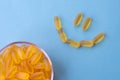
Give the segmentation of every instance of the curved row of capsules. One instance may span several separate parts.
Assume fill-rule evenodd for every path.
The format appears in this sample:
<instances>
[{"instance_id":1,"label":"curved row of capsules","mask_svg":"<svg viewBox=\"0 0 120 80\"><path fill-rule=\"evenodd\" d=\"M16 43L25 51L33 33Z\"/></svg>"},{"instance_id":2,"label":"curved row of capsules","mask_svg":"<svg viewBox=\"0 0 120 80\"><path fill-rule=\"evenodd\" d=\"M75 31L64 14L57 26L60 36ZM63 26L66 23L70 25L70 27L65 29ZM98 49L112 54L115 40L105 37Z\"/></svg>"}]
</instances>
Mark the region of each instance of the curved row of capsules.
<instances>
[{"instance_id":1,"label":"curved row of capsules","mask_svg":"<svg viewBox=\"0 0 120 80\"><path fill-rule=\"evenodd\" d=\"M91 40L81 40L80 42L70 39L68 39L63 29L62 30L62 26L60 18L57 16L55 16L54 19L54 23L57 30L60 38L62 42L66 43L71 46L77 48L79 48L81 46L86 47L90 47L94 46L94 45L99 43L103 40L105 36L103 32L102 32L98 34ZM87 18L83 24L82 28L83 30L87 30L89 27L91 23L91 19L89 18ZM82 19L82 14L78 14L76 18L75 17L74 25L77 26L79 25Z\"/></svg>"}]
</instances>

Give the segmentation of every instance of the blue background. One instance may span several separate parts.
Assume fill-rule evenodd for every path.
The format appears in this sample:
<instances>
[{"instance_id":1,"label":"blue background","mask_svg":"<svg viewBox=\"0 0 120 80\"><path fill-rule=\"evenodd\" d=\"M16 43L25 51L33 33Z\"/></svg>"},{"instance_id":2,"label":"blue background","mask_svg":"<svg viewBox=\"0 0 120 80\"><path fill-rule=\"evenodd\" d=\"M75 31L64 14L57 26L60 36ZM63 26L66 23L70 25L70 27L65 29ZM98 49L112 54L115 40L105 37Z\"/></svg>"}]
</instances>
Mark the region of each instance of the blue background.
<instances>
[{"instance_id":1,"label":"blue background","mask_svg":"<svg viewBox=\"0 0 120 80\"><path fill-rule=\"evenodd\" d=\"M53 63L55 75L54 80L120 80L120 35L119 37L120 31L120 0L0 0L0 48L1 48L10 43L16 41L27 41L32 42L40 46L47 52L51 59ZM79 41L79 40L86 39L91 39L97 34L101 32L105 32L106 36L104 40L104 41L97 45L92 48L86 48L82 47L78 49L69 46L61 42L59 38L56 30L54 26L54 21L53 19L55 15L59 16L61 19L63 24L63 28L66 33L68 37ZM73 27L73 21L78 12L82 12L84 15L84 20L86 17L90 17L93 19L93 23L88 31L83 31L81 30L81 26L77 27Z\"/></svg>"}]
</instances>

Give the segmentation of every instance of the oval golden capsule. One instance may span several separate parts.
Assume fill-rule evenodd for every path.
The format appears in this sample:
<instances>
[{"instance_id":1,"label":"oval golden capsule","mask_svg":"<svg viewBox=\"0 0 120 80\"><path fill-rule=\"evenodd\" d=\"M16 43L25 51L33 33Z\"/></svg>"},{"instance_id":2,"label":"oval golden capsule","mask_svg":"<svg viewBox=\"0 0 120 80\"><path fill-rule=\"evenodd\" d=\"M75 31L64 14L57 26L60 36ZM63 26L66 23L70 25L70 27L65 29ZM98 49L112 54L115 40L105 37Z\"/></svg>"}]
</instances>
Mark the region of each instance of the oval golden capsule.
<instances>
[{"instance_id":1,"label":"oval golden capsule","mask_svg":"<svg viewBox=\"0 0 120 80\"><path fill-rule=\"evenodd\" d=\"M81 46L87 47L91 47L95 44L94 43L93 41L83 40L81 41L80 42Z\"/></svg>"},{"instance_id":2,"label":"oval golden capsule","mask_svg":"<svg viewBox=\"0 0 120 80\"><path fill-rule=\"evenodd\" d=\"M9 78L7 79L12 78L15 76L15 75L17 71L17 67L15 66L11 67L10 70L9 68L7 73L6 71L6 78Z\"/></svg>"},{"instance_id":3,"label":"oval golden capsule","mask_svg":"<svg viewBox=\"0 0 120 80\"><path fill-rule=\"evenodd\" d=\"M35 54L30 58L30 63L33 65L38 63L41 58L43 57L43 53L41 52L39 52Z\"/></svg>"},{"instance_id":4,"label":"oval golden capsule","mask_svg":"<svg viewBox=\"0 0 120 80\"><path fill-rule=\"evenodd\" d=\"M64 29L62 29L58 31L59 36L62 42L66 42L67 41L67 37L64 31L62 30Z\"/></svg>"},{"instance_id":5,"label":"oval golden capsule","mask_svg":"<svg viewBox=\"0 0 120 80\"><path fill-rule=\"evenodd\" d=\"M16 74L16 78L21 80L25 80L29 79L29 74L24 72L19 72Z\"/></svg>"},{"instance_id":6,"label":"oval golden capsule","mask_svg":"<svg viewBox=\"0 0 120 80\"><path fill-rule=\"evenodd\" d=\"M80 22L81 23L83 16L82 12L81 14L80 12L75 18L74 22L74 26L79 26Z\"/></svg>"},{"instance_id":7,"label":"oval golden capsule","mask_svg":"<svg viewBox=\"0 0 120 80\"><path fill-rule=\"evenodd\" d=\"M35 46L33 45L32 45L28 46L28 47L25 54L26 54L27 58L31 58L33 55L34 54L39 52L39 48L38 48Z\"/></svg>"},{"instance_id":8,"label":"oval golden capsule","mask_svg":"<svg viewBox=\"0 0 120 80\"><path fill-rule=\"evenodd\" d=\"M105 35L102 31L102 33L100 33L94 37L93 42L96 44L100 43L103 39L104 39Z\"/></svg>"},{"instance_id":9,"label":"oval golden capsule","mask_svg":"<svg viewBox=\"0 0 120 80\"><path fill-rule=\"evenodd\" d=\"M54 19L54 23L57 30L60 30L62 27L60 18L57 16L55 16Z\"/></svg>"},{"instance_id":10,"label":"oval golden capsule","mask_svg":"<svg viewBox=\"0 0 120 80\"><path fill-rule=\"evenodd\" d=\"M26 56L23 49L21 47L18 46L14 47L15 55L16 53L21 60L25 60L26 58Z\"/></svg>"},{"instance_id":11,"label":"oval golden capsule","mask_svg":"<svg viewBox=\"0 0 120 80\"><path fill-rule=\"evenodd\" d=\"M25 73L26 72L30 74L32 74L34 71L33 65L31 64L27 61L22 61L24 62L21 62L20 66L23 68L18 67L20 71L23 71L23 69Z\"/></svg>"},{"instance_id":12,"label":"oval golden capsule","mask_svg":"<svg viewBox=\"0 0 120 80\"><path fill-rule=\"evenodd\" d=\"M42 77L44 77L44 73L42 72L36 72L30 76L30 79L33 80L41 80Z\"/></svg>"},{"instance_id":13,"label":"oval golden capsule","mask_svg":"<svg viewBox=\"0 0 120 80\"><path fill-rule=\"evenodd\" d=\"M82 26L82 30L88 30L88 29L90 26L92 22L92 20L89 16L84 22Z\"/></svg>"},{"instance_id":14,"label":"oval golden capsule","mask_svg":"<svg viewBox=\"0 0 120 80\"><path fill-rule=\"evenodd\" d=\"M46 65L46 64L41 62L41 63L36 64L34 67L36 69L45 69Z\"/></svg>"},{"instance_id":15,"label":"oval golden capsule","mask_svg":"<svg viewBox=\"0 0 120 80\"><path fill-rule=\"evenodd\" d=\"M67 44L73 47L78 48L80 47L80 43L74 40L70 39L69 38L66 42Z\"/></svg>"}]
</instances>

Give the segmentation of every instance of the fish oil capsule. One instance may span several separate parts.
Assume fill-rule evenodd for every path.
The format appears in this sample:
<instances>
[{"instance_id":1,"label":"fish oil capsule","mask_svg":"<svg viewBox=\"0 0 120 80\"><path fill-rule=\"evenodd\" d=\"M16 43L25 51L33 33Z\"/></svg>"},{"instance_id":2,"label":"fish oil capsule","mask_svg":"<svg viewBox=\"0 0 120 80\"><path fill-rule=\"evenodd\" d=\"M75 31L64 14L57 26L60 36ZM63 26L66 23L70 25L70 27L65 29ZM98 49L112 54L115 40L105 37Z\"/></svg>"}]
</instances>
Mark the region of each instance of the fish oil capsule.
<instances>
[{"instance_id":1,"label":"fish oil capsule","mask_svg":"<svg viewBox=\"0 0 120 80\"><path fill-rule=\"evenodd\" d=\"M54 19L54 23L57 30L60 30L62 27L60 18L57 16L55 16Z\"/></svg>"},{"instance_id":2,"label":"fish oil capsule","mask_svg":"<svg viewBox=\"0 0 120 80\"><path fill-rule=\"evenodd\" d=\"M15 54L18 54L18 56L21 60L25 60L26 58L26 56L22 48L17 46L14 47Z\"/></svg>"},{"instance_id":3,"label":"fish oil capsule","mask_svg":"<svg viewBox=\"0 0 120 80\"><path fill-rule=\"evenodd\" d=\"M103 39L104 39L105 35L102 31L102 33L100 33L94 37L93 42L96 44L100 43Z\"/></svg>"},{"instance_id":4,"label":"fish oil capsule","mask_svg":"<svg viewBox=\"0 0 120 80\"><path fill-rule=\"evenodd\" d=\"M23 69L18 68L22 71L23 71L24 68L24 71L30 74L32 74L34 71L33 65L31 64L27 61L24 61L20 64Z\"/></svg>"},{"instance_id":5,"label":"fish oil capsule","mask_svg":"<svg viewBox=\"0 0 120 80\"><path fill-rule=\"evenodd\" d=\"M30 58L30 63L33 65L38 63L41 58L43 57L43 53L41 52L39 52L35 54Z\"/></svg>"},{"instance_id":6,"label":"fish oil capsule","mask_svg":"<svg viewBox=\"0 0 120 80\"><path fill-rule=\"evenodd\" d=\"M92 22L92 20L89 16L84 22L82 26L82 30L88 30L88 29L90 26Z\"/></svg>"},{"instance_id":7,"label":"fish oil capsule","mask_svg":"<svg viewBox=\"0 0 120 80\"><path fill-rule=\"evenodd\" d=\"M36 69L45 69L46 65L45 63L40 63L38 64L37 64L33 67Z\"/></svg>"},{"instance_id":8,"label":"fish oil capsule","mask_svg":"<svg viewBox=\"0 0 120 80\"><path fill-rule=\"evenodd\" d=\"M33 80L41 80L41 79L44 75L44 73L42 72L36 72L30 76L30 79Z\"/></svg>"},{"instance_id":9,"label":"fish oil capsule","mask_svg":"<svg viewBox=\"0 0 120 80\"><path fill-rule=\"evenodd\" d=\"M28 46L28 47L26 51L26 53L27 59L31 58L33 55L34 54L39 52L39 50L36 46L32 45Z\"/></svg>"},{"instance_id":10,"label":"fish oil capsule","mask_svg":"<svg viewBox=\"0 0 120 80\"><path fill-rule=\"evenodd\" d=\"M9 69L8 70L6 73L6 77L7 79L12 78L14 77L17 71L17 67L15 66L14 66Z\"/></svg>"},{"instance_id":11,"label":"fish oil capsule","mask_svg":"<svg viewBox=\"0 0 120 80\"><path fill-rule=\"evenodd\" d=\"M87 47L91 47L95 44L94 43L93 41L83 40L81 41L80 42L81 46Z\"/></svg>"},{"instance_id":12,"label":"fish oil capsule","mask_svg":"<svg viewBox=\"0 0 120 80\"><path fill-rule=\"evenodd\" d=\"M74 22L74 26L79 26L80 22L81 23L83 16L82 12L81 14L80 12L75 18Z\"/></svg>"},{"instance_id":13,"label":"fish oil capsule","mask_svg":"<svg viewBox=\"0 0 120 80\"><path fill-rule=\"evenodd\" d=\"M70 39L68 39L66 43L73 47L78 48L80 47L80 43L74 40Z\"/></svg>"},{"instance_id":14,"label":"fish oil capsule","mask_svg":"<svg viewBox=\"0 0 120 80\"><path fill-rule=\"evenodd\" d=\"M64 31L62 29L58 31L59 36L62 42L66 42L67 41L67 37Z\"/></svg>"},{"instance_id":15,"label":"fish oil capsule","mask_svg":"<svg viewBox=\"0 0 120 80\"><path fill-rule=\"evenodd\" d=\"M18 55L19 54L17 54L13 51L11 52L12 58L15 64L19 64L21 60L20 59Z\"/></svg>"},{"instance_id":16,"label":"fish oil capsule","mask_svg":"<svg viewBox=\"0 0 120 80\"><path fill-rule=\"evenodd\" d=\"M29 79L29 74L24 72L20 72L16 73L16 78L21 80L25 80Z\"/></svg>"},{"instance_id":17,"label":"fish oil capsule","mask_svg":"<svg viewBox=\"0 0 120 80\"><path fill-rule=\"evenodd\" d=\"M5 60L4 61L3 65L5 69L5 71L6 73L8 69L12 67L13 67L14 64L13 61L11 54L9 52L9 55L7 59Z\"/></svg>"},{"instance_id":18,"label":"fish oil capsule","mask_svg":"<svg viewBox=\"0 0 120 80\"><path fill-rule=\"evenodd\" d=\"M3 58L3 61L7 59L8 59L8 58L10 54L8 54L12 51L11 50L10 48L5 48L7 49L3 50L2 54Z\"/></svg>"}]
</instances>

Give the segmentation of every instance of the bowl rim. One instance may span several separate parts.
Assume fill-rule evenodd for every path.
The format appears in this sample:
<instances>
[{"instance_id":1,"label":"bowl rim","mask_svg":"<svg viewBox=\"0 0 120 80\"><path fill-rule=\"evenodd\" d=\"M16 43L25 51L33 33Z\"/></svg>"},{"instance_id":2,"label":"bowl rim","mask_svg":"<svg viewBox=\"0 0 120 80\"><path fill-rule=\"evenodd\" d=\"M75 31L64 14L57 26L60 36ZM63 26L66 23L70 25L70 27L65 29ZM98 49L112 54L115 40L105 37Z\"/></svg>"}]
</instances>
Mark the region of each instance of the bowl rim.
<instances>
[{"instance_id":1,"label":"bowl rim","mask_svg":"<svg viewBox=\"0 0 120 80\"><path fill-rule=\"evenodd\" d=\"M16 44L28 44L33 45L40 49L40 51L42 51L47 59L48 59L49 62L52 70L51 72L51 76L50 80L53 80L54 74L53 65L51 60L47 53L46 53L44 49L43 49L37 45L31 42L23 41L15 41L17 42L12 42L8 44L1 49L0 50L1 53L3 50L11 45Z\"/></svg>"}]
</instances>

